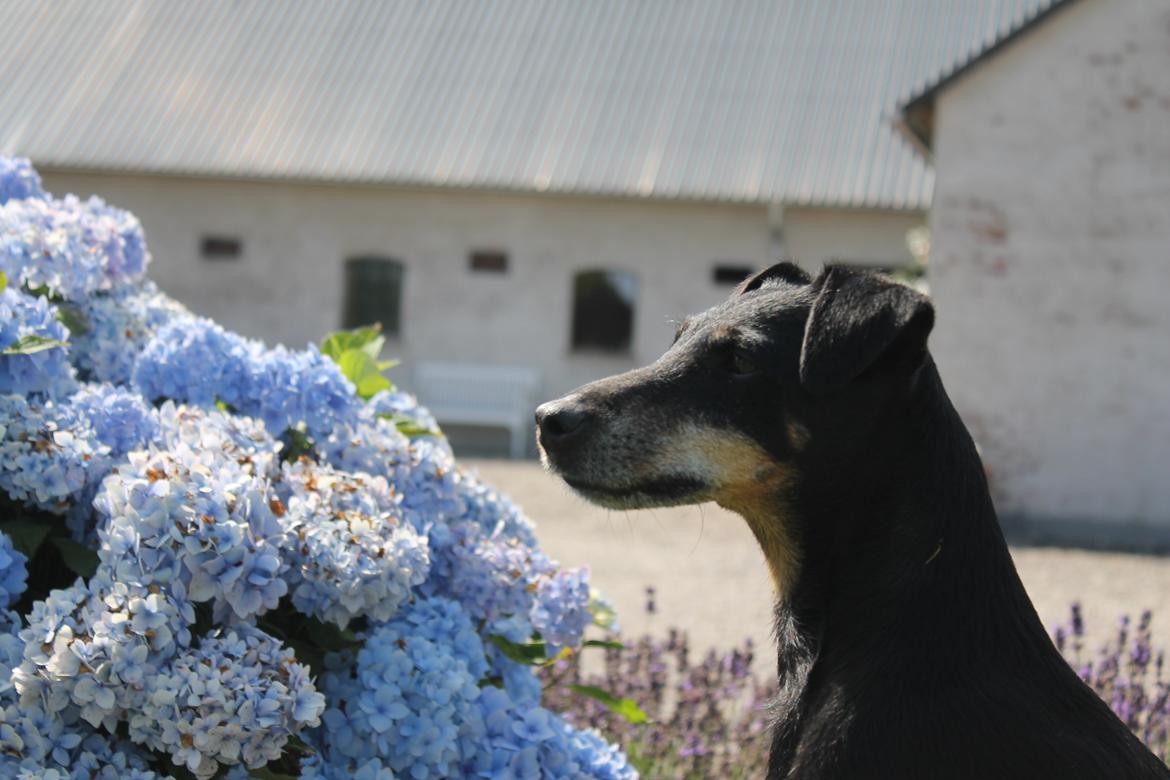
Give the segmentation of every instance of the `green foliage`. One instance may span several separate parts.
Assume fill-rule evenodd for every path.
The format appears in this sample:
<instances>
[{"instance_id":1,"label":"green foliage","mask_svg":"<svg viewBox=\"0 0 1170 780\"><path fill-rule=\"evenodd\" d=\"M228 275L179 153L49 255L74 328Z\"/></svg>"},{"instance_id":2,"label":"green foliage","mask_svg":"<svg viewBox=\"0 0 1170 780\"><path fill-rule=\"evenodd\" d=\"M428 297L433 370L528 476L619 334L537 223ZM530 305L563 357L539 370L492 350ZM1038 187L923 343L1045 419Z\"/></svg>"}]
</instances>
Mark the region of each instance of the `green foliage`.
<instances>
[{"instance_id":1,"label":"green foliage","mask_svg":"<svg viewBox=\"0 0 1170 780\"><path fill-rule=\"evenodd\" d=\"M49 540L55 547L66 567L75 574L88 579L96 572L99 562L99 557L93 550L68 538L59 536L52 536Z\"/></svg>"},{"instance_id":2,"label":"green foliage","mask_svg":"<svg viewBox=\"0 0 1170 780\"><path fill-rule=\"evenodd\" d=\"M364 399L368 399L379 392L392 389L393 385L382 373L379 369L378 363L361 350L349 350L342 354L337 360L343 374L354 383L358 396Z\"/></svg>"},{"instance_id":3,"label":"green foliage","mask_svg":"<svg viewBox=\"0 0 1170 780\"><path fill-rule=\"evenodd\" d=\"M417 438L423 436L443 436L442 432L437 429L433 429L425 427L419 424L417 420L405 415L397 413L382 413L379 416L392 422L400 433L409 438Z\"/></svg>"},{"instance_id":4,"label":"green foliage","mask_svg":"<svg viewBox=\"0 0 1170 780\"><path fill-rule=\"evenodd\" d=\"M74 336L84 335L89 329L89 322L79 308L65 304L57 304L57 318L70 332Z\"/></svg>"},{"instance_id":5,"label":"green foliage","mask_svg":"<svg viewBox=\"0 0 1170 780\"><path fill-rule=\"evenodd\" d=\"M611 604L607 601L600 597L600 594L596 592L591 592L587 609L592 618L593 624L606 631L613 631L617 624L617 616Z\"/></svg>"},{"instance_id":6,"label":"green foliage","mask_svg":"<svg viewBox=\"0 0 1170 780\"><path fill-rule=\"evenodd\" d=\"M27 355L50 349L67 346L67 342L48 338L34 334L29 334L18 339L16 343L3 350L0 350L0 355Z\"/></svg>"},{"instance_id":7,"label":"green foliage","mask_svg":"<svg viewBox=\"0 0 1170 780\"><path fill-rule=\"evenodd\" d=\"M0 272L0 294L7 288L7 276L4 272Z\"/></svg>"},{"instance_id":8,"label":"green foliage","mask_svg":"<svg viewBox=\"0 0 1170 780\"><path fill-rule=\"evenodd\" d=\"M302 427L288 428L284 433L282 437L283 446L280 455L282 462L294 462L303 457L313 457L314 449L314 443Z\"/></svg>"},{"instance_id":9,"label":"green foliage","mask_svg":"<svg viewBox=\"0 0 1170 780\"><path fill-rule=\"evenodd\" d=\"M49 534L52 529L51 525L34 519L21 518L0 523L0 529L11 538L14 547L30 559L34 558L38 550Z\"/></svg>"},{"instance_id":10,"label":"green foliage","mask_svg":"<svg viewBox=\"0 0 1170 780\"><path fill-rule=\"evenodd\" d=\"M501 651L506 657L515 662L526 665L539 666L548 665L550 661L546 654L547 646L543 640L537 639L524 643L517 643L498 635L488 635L487 639Z\"/></svg>"},{"instance_id":11,"label":"green foliage","mask_svg":"<svg viewBox=\"0 0 1170 780\"><path fill-rule=\"evenodd\" d=\"M51 590L68 587L79 577L91 577L96 569L98 561L96 553L73 540L63 517L41 510L19 505L0 492L0 530L9 535L15 548L27 557L28 580L25 592L13 608L25 615L35 601L45 598Z\"/></svg>"},{"instance_id":12,"label":"green foliage","mask_svg":"<svg viewBox=\"0 0 1170 780\"><path fill-rule=\"evenodd\" d=\"M583 647L595 647L604 649L619 650L625 649L625 644L619 641L609 640L587 640L583 642Z\"/></svg>"},{"instance_id":13,"label":"green foliage","mask_svg":"<svg viewBox=\"0 0 1170 780\"><path fill-rule=\"evenodd\" d=\"M342 354L351 350L361 350L374 359L378 359L385 340L380 334L381 327L378 323L371 326L345 331L338 331L327 334L320 347L321 353L335 360L339 359Z\"/></svg>"},{"instance_id":14,"label":"green foliage","mask_svg":"<svg viewBox=\"0 0 1170 780\"><path fill-rule=\"evenodd\" d=\"M295 780L298 775L274 771L265 766L259 768L250 770L249 776L258 780Z\"/></svg>"},{"instance_id":15,"label":"green foliage","mask_svg":"<svg viewBox=\"0 0 1170 780\"><path fill-rule=\"evenodd\" d=\"M551 658L547 655L548 648L547 643L538 637L524 643L517 643L497 635L488 635L487 639L512 661L526 665L547 669L554 667L560 662L570 660L574 654L570 648L563 648ZM570 684L565 688L600 702L617 715L625 719L632 724L646 723L649 718L633 699L618 697L599 687L579 684ZM624 646L621 642L610 640L585 640L582 648L595 647L620 651Z\"/></svg>"},{"instance_id":16,"label":"green foliage","mask_svg":"<svg viewBox=\"0 0 1170 780\"><path fill-rule=\"evenodd\" d=\"M397 360L379 360L385 341L379 324L347 331L334 332L327 335L320 346L321 353L335 361L345 376L353 383L360 398L367 400L379 392L394 390L394 385L384 376L384 372L398 364ZM425 436L442 436L441 431L419 425L416 420L401 414L385 413L382 417L391 421L400 433L410 438Z\"/></svg>"},{"instance_id":17,"label":"green foliage","mask_svg":"<svg viewBox=\"0 0 1170 780\"><path fill-rule=\"evenodd\" d=\"M320 675L324 670L324 659L327 653L361 648L362 640L350 630L338 628L335 624L320 621L315 618L307 617L293 608L290 599L286 597L276 608L258 618L256 626L282 641L292 649L298 661L308 666L313 674Z\"/></svg>"},{"instance_id":18,"label":"green foliage","mask_svg":"<svg viewBox=\"0 0 1170 780\"><path fill-rule=\"evenodd\" d=\"M367 399L384 390L392 390L394 386L382 373L397 364L397 361L385 361L378 359L386 339L380 335L381 327L376 325L347 331L339 331L328 334L320 346L321 353L335 361L343 373L355 386L359 397Z\"/></svg>"},{"instance_id":19,"label":"green foliage","mask_svg":"<svg viewBox=\"0 0 1170 780\"><path fill-rule=\"evenodd\" d=\"M613 712L632 724L636 725L648 722L648 716L632 698L619 698L599 687L579 684L570 684L566 687L575 692L596 700L600 702Z\"/></svg>"}]
</instances>

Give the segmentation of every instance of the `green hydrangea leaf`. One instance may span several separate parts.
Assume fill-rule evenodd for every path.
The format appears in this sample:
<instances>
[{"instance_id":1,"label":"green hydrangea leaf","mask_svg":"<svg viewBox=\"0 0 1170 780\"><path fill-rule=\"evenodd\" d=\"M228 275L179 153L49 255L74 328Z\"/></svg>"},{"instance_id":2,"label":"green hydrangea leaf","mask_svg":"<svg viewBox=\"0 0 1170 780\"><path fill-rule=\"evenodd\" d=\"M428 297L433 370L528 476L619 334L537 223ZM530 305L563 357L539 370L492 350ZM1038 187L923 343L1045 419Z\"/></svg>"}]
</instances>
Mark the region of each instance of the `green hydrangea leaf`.
<instances>
[{"instance_id":1,"label":"green hydrangea leaf","mask_svg":"<svg viewBox=\"0 0 1170 780\"><path fill-rule=\"evenodd\" d=\"M378 416L393 423L398 431L408 438L417 438L423 436L433 436L438 437L443 435L440 430L426 427L419 424L418 421L406 415L398 413L386 412Z\"/></svg>"},{"instance_id":2,"label":"green hydrangea leaf","mask_svg":"<svg viewBox=\"0 0 1170 780\"><path fill-rule=\"evenodd\" d=\"M0 522L0 530L9 536L15 548L31 560L52 529L48 523L27 519L19 519Z\"/></svg>"},{"instance_id":3,"label":"green hydrangea leaf","mask_svg":"<svg viewBox=\"0 0 1170 780\"><path fill-rule=\"evenodd\" d=\"M382 374L378 367L377 361L361 348L344 351L337 361L343 374L355 385L358 396L364 399L368 399L380 391L392 389L393 385Z\"/></svg>"},{"instance_id":4,"label":"green hydrangea leaf","mask_svg":"<svg viewBox=\"0 0 1170 780\"><path fill-rule=\"evenodd\" d=\"M593 686L571 684L567 686L570 690L598 701L616 714L622 717L630 723L635 725L645 723L649 720L647 715L634 700L627 698L619 698L600 688Z\"/></svg>"},{"instance_id":5,"label":"green hydrangea leaf","mask_svg":"<svg viewBox=\"0 0 1170 780\"><path fill-rule=\"evenodd\" d=\"M607 649L621 650L625 649L625 645L620 641L602 640L587 640L583 642L583 647L595 647Z\"/></svg>"},{"instance_id":6,"label":"green hydrangea leaf","mask_svg":"<svg viewBox=\"0 0 1170 780\"><path fill-rule=\"evenodd\" d=\"M333 332L327 335L320 346L321 353L337 361L346 352L356 349L361 350L372 358L377 359L386 340L380 335L381 327L379 323L371 326L345 331Z\"/></svg>"},{"instance_id":7,"label":"green hydrangea leaf","mask_svg":"<svg viewBox=\"0 0 1170 780\"><path fill-rule=\"evenodd\" d=\"M486 638L501 651L506 657L515 662L527 665L541 665L547 662L546 651L546 644L543 640L524 643L517 643L498 635L490 635Z\"/></svg>"},{"instance_id":8,"label":"green hydrangea leaf","mask_svg":"<svg viewBox=\"0 0 1170 780\"><path fill-rule=\"evenodd\" d=\"M95 573L99 563L98 554L91 549L68 538L54 536L48 540L58 550L65 565L69 570L80 576L88 579Z\"/></svg>"},{"instance_id":9,"label":"green hydrangea leaf","mask_svg":"<svg viewBox=\"0 0 1170 780\"><path fill-rule=\"evenodd\" d=\"M73 306L62 304L58 304L57 309L57 319L69 330L71 334L76 336L83 335L89 330L89 325L87 320L83 313L77 308Z\"/></svg>"},{"instance_id":10,"label":"green hydrangea leaf","mask_svg":"<svg viewBox=\"0 0 1170 780\"><path fill-rule=\"evenodd\" d=\"M16 343L1 351L0 355L26 355L60 347L68 347L67 342L48 338L34 334L29 334L18 339Z\"/></svg>"}]
</instances>

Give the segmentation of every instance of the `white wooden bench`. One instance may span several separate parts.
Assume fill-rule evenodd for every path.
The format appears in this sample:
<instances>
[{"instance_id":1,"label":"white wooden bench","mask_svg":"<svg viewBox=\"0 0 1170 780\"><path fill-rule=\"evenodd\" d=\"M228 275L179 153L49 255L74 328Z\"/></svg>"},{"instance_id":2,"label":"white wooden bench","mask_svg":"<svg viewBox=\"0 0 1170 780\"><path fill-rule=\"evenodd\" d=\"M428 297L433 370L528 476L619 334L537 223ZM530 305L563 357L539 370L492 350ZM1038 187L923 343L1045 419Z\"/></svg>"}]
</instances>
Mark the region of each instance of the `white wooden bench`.
<instances>
[{"instance_id":1,"label":"white wooden bench","mask_svg":"<svg viewBox=\"0 0 1170 780\"><path fill-rule=\"evenodd\" d=\"M540 378L538 370L526 367L481 364L421 363L415 368L415 389L421 404L428 408L441 426L448 423L502 427L510 431L510 453L513 458L523 458L527 452Z\"/></svg>"}]
</instances>

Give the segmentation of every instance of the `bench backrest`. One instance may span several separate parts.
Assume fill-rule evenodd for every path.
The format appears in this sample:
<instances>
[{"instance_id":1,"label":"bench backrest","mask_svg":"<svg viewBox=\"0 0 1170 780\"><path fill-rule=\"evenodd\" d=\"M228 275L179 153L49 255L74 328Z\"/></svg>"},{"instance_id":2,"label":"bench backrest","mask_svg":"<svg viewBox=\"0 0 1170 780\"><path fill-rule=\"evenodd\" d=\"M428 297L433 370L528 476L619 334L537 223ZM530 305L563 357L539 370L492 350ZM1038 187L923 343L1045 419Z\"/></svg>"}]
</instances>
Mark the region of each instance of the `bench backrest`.
<instances>
[{"instance_id":1,"label":"bench backrest","mask_svg":"<svg viewBox=\"0 0 1170 780\"><path fill-rule=\"evenodd\" d=\"M424 363L416 366L415 377L416 390L421 403L429 408L441 423L445 416L450 421L488 422L497 419L502 425L530 419L536 404L536 394L539 388L539 374L537 370L526 367L485 364Z\"/></svg>"}]
</instances>

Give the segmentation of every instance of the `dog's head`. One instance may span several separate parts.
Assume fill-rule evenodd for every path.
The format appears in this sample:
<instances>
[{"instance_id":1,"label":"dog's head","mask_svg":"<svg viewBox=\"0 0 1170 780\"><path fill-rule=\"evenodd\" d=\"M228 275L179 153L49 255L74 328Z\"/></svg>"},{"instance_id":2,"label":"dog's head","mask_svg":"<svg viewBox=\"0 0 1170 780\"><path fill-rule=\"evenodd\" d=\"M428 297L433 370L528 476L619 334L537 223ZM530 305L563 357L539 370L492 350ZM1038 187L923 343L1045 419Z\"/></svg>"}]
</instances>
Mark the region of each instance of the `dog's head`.
<instances>
[{"instance_id":1,"label":"dog's head","mask_svg":"<svg viewBox=\"0 0 1170 780\"><path fill-rule=\"evenodd\" d=\"M793 557L794 522L786 508L804 484L829 479L860 452L872 449L868 441L887 407L908 391L927 359L926 339L934 320L930 301L911 289L874 275L830 266L814 280L793 264L782 263L750 277L723 303L680 324L673 345L652 365L586 385L537 409L538 438L544 463L586 499L609 508L638 508L715 501L747 518L779 580L777 568Z\"/></svg>"}]
</instances>

